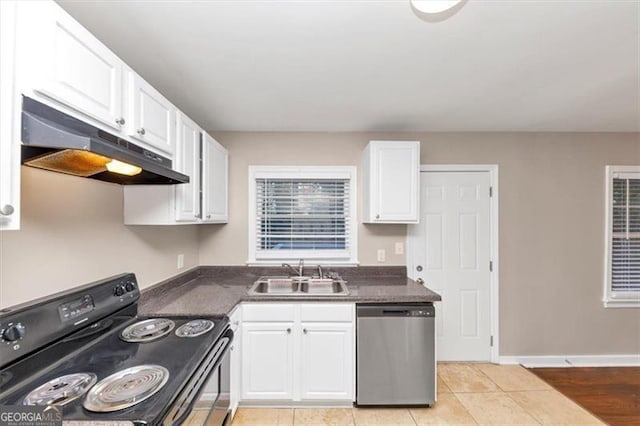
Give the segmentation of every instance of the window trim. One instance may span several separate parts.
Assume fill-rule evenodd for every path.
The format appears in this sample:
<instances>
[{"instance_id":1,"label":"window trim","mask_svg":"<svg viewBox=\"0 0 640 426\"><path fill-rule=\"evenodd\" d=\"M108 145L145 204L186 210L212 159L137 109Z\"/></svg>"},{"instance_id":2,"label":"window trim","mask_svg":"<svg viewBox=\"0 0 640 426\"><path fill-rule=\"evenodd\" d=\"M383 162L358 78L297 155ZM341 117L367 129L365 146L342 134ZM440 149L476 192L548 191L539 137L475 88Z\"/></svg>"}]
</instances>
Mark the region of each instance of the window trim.
<instances>
[{"instance_id":1,"label":"window trim","mask_svg":"<svg viewBox=\"0 0 640 426\"><path fill-rule=\"evenodd\" d=\"M301 258L313 264L319 263L329 266L358 266L358 237L357 206L357 168L353 166L249 166L248 175L249 179L248 186L248 257L247 266L279 265L283 262L296 261ZM350 231L349 240L349 258L343 257L304 257L309 255L303 250L296 252L294 257L290 257L256 258L256 222L257 218L256 211L256 179L263 178L290 178L311 179L315 178L326 179L350 179L350 191L349 198L350 208L349 227Z\"/></svg>"},{"instance_id":2,"label":"window trim","mask_svg":"<svg viewBox=\"0 0 640 426\"><path fill-rule=\"evenodd\" d=\"M605 308L640 308L640 294L629 293L615 294L611 289L612 270L611 272L612 253L613 213L613 183L614 175L626 174L635 175L640 179L640 166L624 166L606 165L606 171L605 210L605 251L604 274L604 288L603 303Z\"/></svg>"}]
</instances>

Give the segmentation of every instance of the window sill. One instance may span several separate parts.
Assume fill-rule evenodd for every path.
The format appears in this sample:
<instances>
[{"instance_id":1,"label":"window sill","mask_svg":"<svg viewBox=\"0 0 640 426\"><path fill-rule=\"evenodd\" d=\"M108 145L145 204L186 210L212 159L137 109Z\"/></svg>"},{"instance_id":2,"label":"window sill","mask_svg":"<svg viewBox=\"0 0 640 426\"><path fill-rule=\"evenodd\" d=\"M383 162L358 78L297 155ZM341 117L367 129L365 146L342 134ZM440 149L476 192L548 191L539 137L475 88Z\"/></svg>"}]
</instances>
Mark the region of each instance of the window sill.
<instances>
[{"instance_id":1,"label":"window sill","mask_svg":"<svg viewBox=\"0 0 640 426\"><path fill-rule=\"evenodd\" d=\"M605 308L640 308L640 299L604 299L603 302Z\"/></svg>"}]
</instances>

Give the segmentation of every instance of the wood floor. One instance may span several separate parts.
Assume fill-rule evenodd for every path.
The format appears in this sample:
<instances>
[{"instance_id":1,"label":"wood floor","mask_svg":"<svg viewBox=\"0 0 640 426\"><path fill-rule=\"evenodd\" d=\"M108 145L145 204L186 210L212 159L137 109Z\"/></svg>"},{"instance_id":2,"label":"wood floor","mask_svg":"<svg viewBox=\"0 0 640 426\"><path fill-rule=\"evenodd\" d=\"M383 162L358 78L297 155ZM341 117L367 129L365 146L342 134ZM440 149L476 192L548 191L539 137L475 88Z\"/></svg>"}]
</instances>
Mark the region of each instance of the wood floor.
<instances>
[{"instance_id":1,"label":"wood floor","mask_svg":"<svg viewBox=\"0 0 640 426\"><path fill-rule=\"evenodd\" d=\"M542 424L571 425L602 424L599 420L523 367L512 365L452 363L438 363L438 401L432 408L396 408L390 409L368 408L336 408L332 409L312 408L281 409L275 408L240 408L233 420L233 426L244 425L418 425L441 424L473 425L480 424L520 425L527 424L538 425ZM200 425L203 421L195 418L195 412L188 425Z\"/></svg>"},{"instance_id":2,"label":"wood floor","mask_svg":"<svg viewBox=\"0 0 640 426\"><path fill-rule=\"evenodd\" d=\"M573 367L569 368L543 368L529 369L535 374L568 397L610 425L640 425L640 367L610 367L586 368Z\"/></svg>"}]
</instances>

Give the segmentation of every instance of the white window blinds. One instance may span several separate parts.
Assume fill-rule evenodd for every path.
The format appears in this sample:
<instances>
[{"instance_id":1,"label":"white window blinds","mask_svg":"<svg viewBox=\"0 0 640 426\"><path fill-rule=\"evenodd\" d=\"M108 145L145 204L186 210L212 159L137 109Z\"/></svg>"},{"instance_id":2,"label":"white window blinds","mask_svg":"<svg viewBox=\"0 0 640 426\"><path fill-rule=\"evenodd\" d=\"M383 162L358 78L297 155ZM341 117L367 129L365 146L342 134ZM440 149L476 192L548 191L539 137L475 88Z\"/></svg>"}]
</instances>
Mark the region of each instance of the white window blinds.
<instances>
[{"instance_id":1,"label":"white window blinds","mask_svg":"<svg viewBox=\"0 0 640 426\"><path fill-rule=\"evenodd\" d=\"M342 176L338 177L312 177L313 173L306 172L297 177L287 173L282 178L275 173L269 173L263 177L258 173L254 178L255 186L254 221L251 225L254 229L252 245L255 260L306 259L349 261L353 259L353 228L352 183L351 178Z\"/></svg>"},{"instance_id":2,"label":"white window blinds","mask_svg":"<svg viewBox=\"0 0 640 426\"><path fill-rule=\"evenodd\" d=\"M640 177L637 179L613 178L612 242L611 283L612 292L640 291Z\"/></svg>"},{"instance_id":3,"label":"white window blinds","mask_svg":"<svg viewBox=\"0 0 640 426\"><path fill-rule=\"evenodd\" d=\"M634 173L613 171L610 175L609 207L608 251L608 276L605 302L610 301L613 305L619 300L627 306L640 306L640 172Z\"/></svg>"}]
</instances>

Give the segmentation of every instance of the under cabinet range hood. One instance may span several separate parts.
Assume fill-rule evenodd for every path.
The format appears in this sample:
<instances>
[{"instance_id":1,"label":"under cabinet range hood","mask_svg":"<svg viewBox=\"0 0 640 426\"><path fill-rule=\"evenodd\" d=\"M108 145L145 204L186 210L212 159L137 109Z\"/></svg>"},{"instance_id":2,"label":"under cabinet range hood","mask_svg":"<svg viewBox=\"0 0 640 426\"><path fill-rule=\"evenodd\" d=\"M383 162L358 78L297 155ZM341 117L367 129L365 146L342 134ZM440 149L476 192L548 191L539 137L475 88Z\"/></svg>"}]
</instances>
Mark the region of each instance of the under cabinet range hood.
<instances>
[{"instance_id":1,"label":"under cabinet range hood","mask_svg":"<svg viewBox=\"0 0 640 426\"><path fill-rule=\"evenodd\" d=\"M21 134L22 146L22 163L28 166L121 184L177 184L189 182L189 177L172 169L171 160L111 134L35 100L27 97L23 97Z\"/></svg>"}]
</instances>

